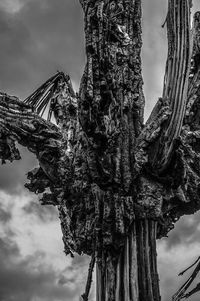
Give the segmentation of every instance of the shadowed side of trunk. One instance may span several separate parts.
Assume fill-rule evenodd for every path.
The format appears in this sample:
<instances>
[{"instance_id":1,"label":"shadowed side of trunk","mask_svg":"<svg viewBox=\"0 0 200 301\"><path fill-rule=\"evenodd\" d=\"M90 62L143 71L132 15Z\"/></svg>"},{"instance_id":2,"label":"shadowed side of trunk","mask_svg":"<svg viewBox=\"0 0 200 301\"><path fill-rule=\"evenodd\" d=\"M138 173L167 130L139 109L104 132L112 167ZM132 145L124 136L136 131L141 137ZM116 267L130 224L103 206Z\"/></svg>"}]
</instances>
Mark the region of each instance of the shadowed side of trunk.
<instances>
[{"instance_id":1,"label":"shadowed side of trunk","mask_svg":"<svg viewBox=\"0 0 200 301\"><path fill-rule=\"evenodd\" d=\"M132 230L127 239L124 247L119 256L115 256L111 253L104 254L101 264L97 263L96 274L97 279L96 283L97 291L97 301L160 301L159 282L157 267L156 238L157 228L157 222L152 220L142 219L134 222L132 226Z\"/></svg>"}]
</instances>

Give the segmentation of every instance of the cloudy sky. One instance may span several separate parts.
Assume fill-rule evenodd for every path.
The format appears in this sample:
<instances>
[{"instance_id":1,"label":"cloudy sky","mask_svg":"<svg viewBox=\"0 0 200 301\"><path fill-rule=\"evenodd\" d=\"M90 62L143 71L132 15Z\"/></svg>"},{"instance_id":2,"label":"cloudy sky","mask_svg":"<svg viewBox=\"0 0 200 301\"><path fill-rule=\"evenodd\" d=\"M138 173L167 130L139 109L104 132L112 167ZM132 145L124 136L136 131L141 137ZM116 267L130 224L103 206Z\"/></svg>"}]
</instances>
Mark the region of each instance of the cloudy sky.
<instances>
[{"instance_id":1,"label":"cloudy sky","mask_svg":"<svg viewBox=\"0 0 200 301\"><path fill-rule=\"evenodd\" d=\"M22 148L23 160L0 167L0 292L0 301L75 301L83 290L85 281L88 258L76 256L73 260L64 256L60 227L56 210L50 207L41 207L37 201L37 197L27 192L23 187L25 180L25 173L37 165L35 158ZM32 91L58 70L62 70L71 76L75 89L78 89L79 84L84 65L83 17L78 0L0 0L0 90L18 96L22 99L30 95ZM178 272L191 263L200 253L200 213L192 216L182 218L168 238L158 242L158 260L163 301L168 301L183 280L177 277ZM165 31L160 27L166 18L167 0L143 0L143 36L144 40L143 55L143 64L146 100L146 115L147 117L156 100L162 93L162 85L166 54L166 46ZM194 3L194 10L200 10L200 5L197 0ZM190 300L192 301L200 300L198 294Z\"/></svg>"}]
</instances>

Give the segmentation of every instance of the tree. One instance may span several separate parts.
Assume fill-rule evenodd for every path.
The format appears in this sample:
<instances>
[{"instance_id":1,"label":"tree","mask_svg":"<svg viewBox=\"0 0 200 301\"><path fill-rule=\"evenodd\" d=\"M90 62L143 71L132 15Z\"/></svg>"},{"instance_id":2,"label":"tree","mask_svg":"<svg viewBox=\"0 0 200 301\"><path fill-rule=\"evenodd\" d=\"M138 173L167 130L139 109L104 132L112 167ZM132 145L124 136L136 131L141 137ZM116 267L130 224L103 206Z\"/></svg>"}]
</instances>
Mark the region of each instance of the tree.
<instances>
[{"instance_id":1,"label":"tree","mask_svg":"<svg viewBox=\"0 0 200 301\"><path fill-rule=\"evenodd\" d=\"M23 102L12 96L0 93L0 156L3 162L21 159L15 141L26 147L37 156L39 167L27 173L29 182L26 186L30 191L43 194L41 201L42 205L51 204L58 207L66 254L88 254L91 258L85 293L81 296L84 301L88 299L92 276L92 271L96 261L97 287L97 301L159 301L160 297L156 258L156 239L165 236L174 227L174 223L184 214L192 214L200 209L199 189L200 185L199 123L200 39L200 13L195 13L192 34L190 27L190 16L191 0L169 0L168 12L166 20L168 36L168 52L162 97L158 101L145 126L143 122L144 96L140 54L142 45L141 32L141 0L128 0L106 1L80 0L84 12L87 61L78 96L74 91L69 76L59 72L47 81ZM174 296L174 300L180 300L185 294L189 282Z\"/></svg>"}]
</instances>

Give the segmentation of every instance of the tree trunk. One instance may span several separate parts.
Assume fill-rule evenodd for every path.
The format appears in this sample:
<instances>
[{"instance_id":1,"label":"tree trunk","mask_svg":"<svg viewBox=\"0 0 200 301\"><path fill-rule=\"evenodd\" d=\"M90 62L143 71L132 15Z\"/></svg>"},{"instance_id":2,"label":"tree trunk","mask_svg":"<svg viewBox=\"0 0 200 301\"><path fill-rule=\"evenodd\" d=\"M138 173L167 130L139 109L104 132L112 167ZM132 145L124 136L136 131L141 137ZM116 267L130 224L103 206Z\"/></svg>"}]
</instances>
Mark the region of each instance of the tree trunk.
<instances>
[{"instance_id":1,"label":"tree trunk","mask_svg":"<svg viewBox=\"0 0 200 301\"><path fill-rule=\"evenodd\" d=\"M119 256L113 256L113 254L104 254L102 262L97 263L96 272L96 291L96 301L157 301L161 300L159 290L159 280L157 270L156 236L157 230L157 222L153 220L141 219L133 222L132 230L126 241L124 248Z\"/></svg>"},{"instance_id":2,"label":"tree trunk","mask_svg":"<svg viewBox=\"0 0 200 301\"><path fill-rule=\"evenodd\" d=\"M40 167L28 173L29 184L25 186L36 193L43 193L42 204L50 204L58 206L66 254L83 253L92 256L85 292L81 300L88 301L94 264L96 259L97 290L96 301L160 301L156 254L156 238L167 234L181 215L192 213L200 208L199 190L200 184L199 149L199 92L196 84L199 79L199 13L195 18L195 39L193 53L193 72L190 71L191 52L190 21L191 0L169 0L169 9L167 19L169 47L163 93L145 126L143 124L144 97L142 89L143 83L141 69L141 0L123 0L109 1L80 0L84 11L87 61L78 97L73 93L69 77L59 73L52 77L26 100L28 105L22 103L16 98L0 93L0 157L4 160L20 159L19 153L15 146L16 140L37 155ZM49 104L48 121L53 113L59 128L37 116L44 113ZM187 93L189 72L190 72L189 93ZM156 223L160 223L158 232Z\"/></svg>"}]
</instances>

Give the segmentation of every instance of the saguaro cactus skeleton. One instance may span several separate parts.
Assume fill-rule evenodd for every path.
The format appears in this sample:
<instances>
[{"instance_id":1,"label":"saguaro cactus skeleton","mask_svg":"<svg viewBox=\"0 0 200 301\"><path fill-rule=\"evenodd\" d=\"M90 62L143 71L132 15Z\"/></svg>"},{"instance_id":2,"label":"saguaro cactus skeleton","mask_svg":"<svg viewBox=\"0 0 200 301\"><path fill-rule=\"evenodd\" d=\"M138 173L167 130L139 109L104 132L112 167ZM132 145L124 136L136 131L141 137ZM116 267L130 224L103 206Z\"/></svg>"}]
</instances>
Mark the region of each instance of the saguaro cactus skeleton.
<instances>
[{"instance_id":1,"label":"saguaro cactus skeleton","mask_svg":"<svg viewBox=\"0 0 200 301\"><path fill-rule=\"evenodd\" d=\"M69 76L60 72L51 78L23 102L4 93L0 93L0 156L3 162L21 159L15 141L26 147L37 156L39 167L28 173L29 183L25 185L30 191L43 194L41 201L42 205L51 204L58 207L66 254L88 254L92 258L85 292L82 296L83 301L88 299L94 265L96 261L96 301L159 301L160 297L156 258L156 239L165 236L174 227L174 223L184 214L191 214L200 209L200 149L199 145L200 133L200 12L194 15L193 29L190 28L190 16L191 0L169 0L168 12L166 21L168 34L168 52L162 97L158 101L145 125L143 123L144 96L142 89L143 82L141 72L141 0L80 0L84 12L87 62L80 86L79 94L74 93ZM174 300L180 300L185 296L189 296L199 288L186 295L191 280L174 296ZM51 122L53 117L57 125Z\"/></svg>"}]
</instances>

